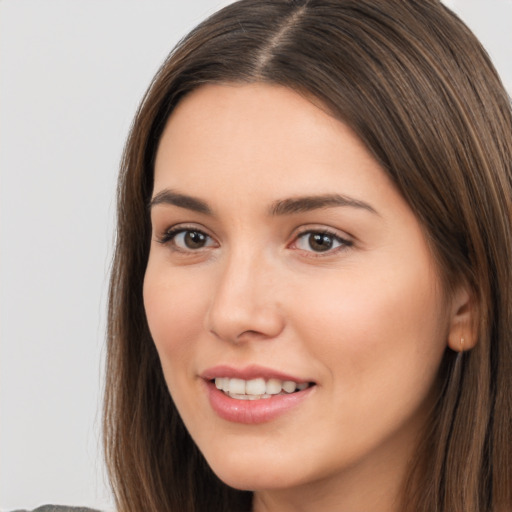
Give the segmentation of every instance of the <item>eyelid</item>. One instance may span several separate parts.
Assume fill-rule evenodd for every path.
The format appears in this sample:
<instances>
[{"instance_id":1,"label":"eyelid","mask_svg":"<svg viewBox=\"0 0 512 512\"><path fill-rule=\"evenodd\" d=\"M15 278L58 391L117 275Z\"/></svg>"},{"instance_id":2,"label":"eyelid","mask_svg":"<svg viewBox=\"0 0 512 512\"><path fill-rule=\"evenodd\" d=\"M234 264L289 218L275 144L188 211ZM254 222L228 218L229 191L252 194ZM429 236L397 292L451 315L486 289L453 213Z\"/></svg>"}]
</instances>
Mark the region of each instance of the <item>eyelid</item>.
<instances>
[{"instance_id":1,"label":"eyelid","mask_svg":"<svg viewBox=\"0 0 512 512\"><path fill-rule=\"evenodd\" d=\"M163 245L171 245L174 239L180 234L188 231L200 233L205 236L210 240L214 242L214 246L218 247L218 243L212 235L204 228L202 226L186 224L178 224L166 228L161 235L157 235L156 238L157 242ZM179 247L175 244L173 244L173 250L180 252L189 253L199 252L203 249L207 249L213 247L210 245L197 249L186 249Z\"/></svg>"},{"instance_id":2,"label":"eyelid","mask_svg":"<svg viewBox=\"0 0 512 512\"><path fill-rule=\"evenodd\" d=\"M331 256L340 251L346 250L354 245L354 240L351 236L336 229L323 226L305 226L300 228L294 235L292 241L288 246L288 248L293 248L292 246L297 244L298 240L306 235L317 234L321 234L329 236L335 239L340 245L331 249L324 251L304 250L306 249L295 248L298 250L307 253L308 257L326 257Z\"/></svg>"}]
</instances>

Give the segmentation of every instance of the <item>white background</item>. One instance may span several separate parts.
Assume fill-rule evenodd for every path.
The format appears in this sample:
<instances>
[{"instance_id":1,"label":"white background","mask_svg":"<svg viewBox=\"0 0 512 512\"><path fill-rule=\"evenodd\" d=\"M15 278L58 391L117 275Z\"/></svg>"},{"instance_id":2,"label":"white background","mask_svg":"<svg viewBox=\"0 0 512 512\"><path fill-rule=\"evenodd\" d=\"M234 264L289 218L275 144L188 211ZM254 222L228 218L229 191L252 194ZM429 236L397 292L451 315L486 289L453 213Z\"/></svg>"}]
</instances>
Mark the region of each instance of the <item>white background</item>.
<instances>
[{"instance_id":1,"label":"white background","mask_svg":"<svg viewBox=\"0 0 512 512\"><path fill-rule=\"evenodd\" d=\"M177 40L216 8L230 2L218 0L0 0L0 217L1 239L0 296L1 303L0 388L0 509L33 508L47 502L112 509L112 503L104 475L100 444L102 367L108 270L112 249L115 181L122 147L136 106L155 71ZM487 47L508 88L512 92L512 0L446 0L447 4L462 16Z\"/></svg>"}]
</instances>

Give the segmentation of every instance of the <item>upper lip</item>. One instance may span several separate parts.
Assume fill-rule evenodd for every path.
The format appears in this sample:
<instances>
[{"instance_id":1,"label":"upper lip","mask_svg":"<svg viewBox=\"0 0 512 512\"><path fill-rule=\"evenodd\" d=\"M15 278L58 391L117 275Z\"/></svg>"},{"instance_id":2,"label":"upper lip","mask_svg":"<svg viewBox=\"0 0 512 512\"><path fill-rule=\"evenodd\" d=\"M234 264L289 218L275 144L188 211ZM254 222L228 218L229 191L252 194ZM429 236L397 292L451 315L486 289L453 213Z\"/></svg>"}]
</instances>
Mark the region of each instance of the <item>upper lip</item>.
<instances>
[{"instance_id":1,"label":"upper lip","mask_svg":"<svg viewBox=\"0 0 512 512\"><path fill-rule=\"evenodd\" d=\"M311 382L310 380L291 375L271 368L257 365L252 365L241 368L237 368L227 365L218 365L207 369L199 375L206 380L212 380L216 378L226 377L231 378L237 378L245 380L260 378L267 380L272 378L284 381L292 381L298 383Z\"/></svg>"}]
</instances>

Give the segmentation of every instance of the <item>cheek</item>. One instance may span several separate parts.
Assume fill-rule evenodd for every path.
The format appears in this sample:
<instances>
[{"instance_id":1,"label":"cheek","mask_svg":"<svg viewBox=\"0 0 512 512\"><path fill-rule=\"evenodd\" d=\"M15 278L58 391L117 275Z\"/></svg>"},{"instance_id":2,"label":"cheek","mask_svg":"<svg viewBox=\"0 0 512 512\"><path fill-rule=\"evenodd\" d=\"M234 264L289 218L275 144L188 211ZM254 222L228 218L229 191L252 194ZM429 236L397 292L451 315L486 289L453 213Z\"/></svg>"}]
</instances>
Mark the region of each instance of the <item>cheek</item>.
<instances>
[{"instance_id":1,"label":"cheek","mask_svg":"<svg viewBox=\"0 0 512 512\"><path fill-rule=\"evenodd\" d=\"M152 267L148 266L144 282L143 296L145 309L149 328L161 360L165 374L168 366L182 363L186 360L194 346L194 341L203 328L206 303L205 298L207 293L198 293L197 288L180 280L179 272L171 276Z\"/></svg>"},{"instance_id":2,"label":"cheek","mask_svg":"<svg viewBox=\"0 0 512 512\"><path fill-rule=\"evenodd\" d=\"M443 312L443 303L436 288L436 276L426 271L430 267L421 265L415 266L387 266L386 278L382 278L377 270L358 274L354 272L339 280L333 280L311 290L317 290L307 303L297 303L297 330L302 332L309 340L308 347L311 357L324 361L335 385L350 393L339 393L344 397L354 397L358 400L372 400L371 396L381 396L393 390L404 397L410 389L411 397L416 393L420 399L431 387L445 348L445 324ZM305 292L294 294L299 297L309 296Z\"/></svg>"},{"instance_id":3,"label":"cheek","mask_svg":"<svg viewBox=\"0 0 512 512\"><path fill-rule=\"evenodd\" d=\"M326 437L331 430L332 445L329 457L334 467L339 460L356 460L360 454L369 452L385 439L402 439L405 445L424 422L434 395L434 384L445 347L442 317L442 305L431 279L423 269L418 272L413 269L404 275L403 269L395 274L388 272L389 279L384 280L369 272L334 282L325 282L323 286L311 288L318 291L309 295L308 301L296 302L296 335L306 342L309 359L321 362L324 369L322 387L328 414L325 420L332 428L324 431ZM295 293L299 297L308 297L306 293Z\"/></svg>"}]
</instances>

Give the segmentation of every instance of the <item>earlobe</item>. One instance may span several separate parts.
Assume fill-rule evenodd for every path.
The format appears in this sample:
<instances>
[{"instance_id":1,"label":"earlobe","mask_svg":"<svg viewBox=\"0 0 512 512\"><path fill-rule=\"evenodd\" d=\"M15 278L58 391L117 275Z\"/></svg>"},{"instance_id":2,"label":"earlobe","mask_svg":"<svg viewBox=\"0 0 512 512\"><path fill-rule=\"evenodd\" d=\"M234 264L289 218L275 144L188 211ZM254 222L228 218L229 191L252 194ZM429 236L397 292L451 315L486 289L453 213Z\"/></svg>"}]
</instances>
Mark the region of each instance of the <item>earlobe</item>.
<instances>
[{"instance_id":1,"label":"earlobe","mask_svg":"<svg viewBox=\"0 0 512 512\"><path fill-rule=\"evenodd\" d=\"M459 287L452 298L451 307L451 316L449 321L448 346L453 350L457 352L462 352L470 350L476 345L478 337L478 324L477 320L478 316L478 309L474 294L470 291L469 286L465 285Z\"/></svg>"}]
</instances>

